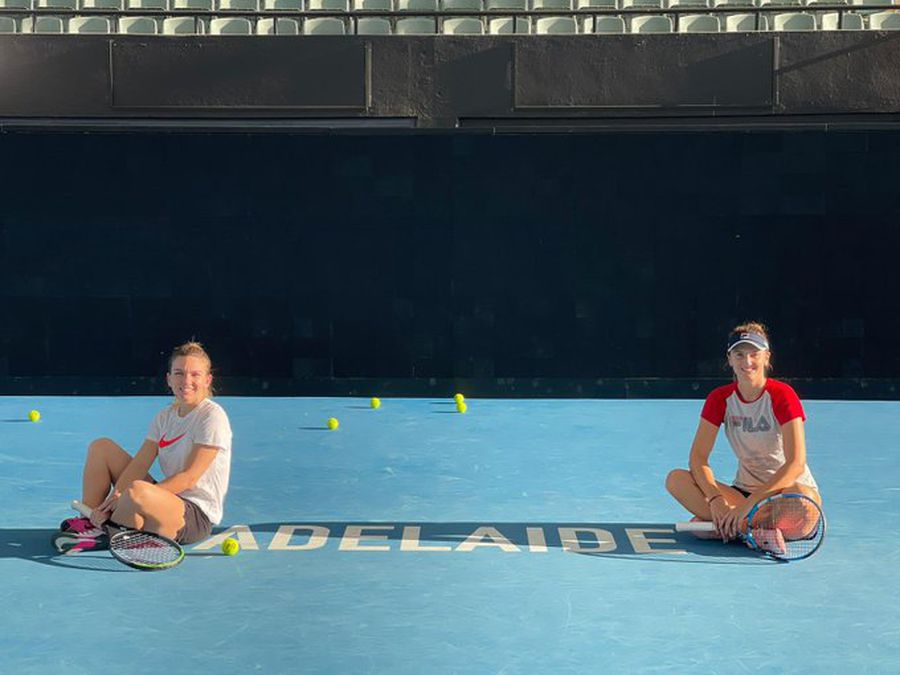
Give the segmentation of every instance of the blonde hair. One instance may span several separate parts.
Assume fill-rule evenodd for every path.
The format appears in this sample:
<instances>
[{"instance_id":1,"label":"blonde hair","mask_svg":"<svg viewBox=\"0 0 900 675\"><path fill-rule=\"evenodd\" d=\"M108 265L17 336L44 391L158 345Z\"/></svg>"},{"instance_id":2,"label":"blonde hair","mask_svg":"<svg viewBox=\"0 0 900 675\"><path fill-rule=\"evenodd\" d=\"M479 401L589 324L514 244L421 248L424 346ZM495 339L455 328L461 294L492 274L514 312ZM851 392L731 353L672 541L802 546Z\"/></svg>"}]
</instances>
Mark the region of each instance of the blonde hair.
<instances>
[{"instance_id":1,"label":"blonde hair","mask_svg":"<svg viewBox=\"0 0 900 675\"><path fill-rule=\"evenodd\" d=\"M770 342L768 331L765 325L759 322L747 322L737 326L732 329L731 333L745 333L747 332L760 334L765 338L767 342Z\"/></svg>"},{"instance_id":2,"label":"blonde hair","mask_svg":"<svg viewBox=\"0 0 900 675\"><path fill-rule=\"evenodd\" d=\"M749 321L736 326L732 329L731 333L756 333L763 336L767 342L771 345L768 329L762 322ZM766 374L770 375L773 369L773 353L769 348L769 360L766 369ZM726 359L726 368L730 370L730 365Z\"/></svg>"},{"instance_id":3,"label":"blonde hair","mask_svg":"<svg viewBox=\"0 0 900 675\"><path fill-rule=\"evenodd\" d=\"M212 374L213 369L211 359L202 344L196 340L192 340L175 347L171 353L168 362L168 371L171 372L174 361L178 358L191 356L200 358L206 361L208 372ZM214 389L211 383L208 396L211 399L214 395Z\"/></svg>"}]
</instances>

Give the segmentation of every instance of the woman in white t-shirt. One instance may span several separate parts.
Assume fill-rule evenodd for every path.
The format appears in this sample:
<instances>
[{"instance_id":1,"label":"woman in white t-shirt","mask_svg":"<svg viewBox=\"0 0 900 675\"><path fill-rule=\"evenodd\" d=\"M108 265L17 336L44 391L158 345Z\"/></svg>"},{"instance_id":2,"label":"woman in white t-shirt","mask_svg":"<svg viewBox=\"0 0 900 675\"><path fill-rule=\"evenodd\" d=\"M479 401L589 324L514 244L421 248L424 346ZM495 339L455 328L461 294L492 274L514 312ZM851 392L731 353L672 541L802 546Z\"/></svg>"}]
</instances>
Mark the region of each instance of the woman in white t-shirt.
<instances>
[{"instance_id":1,"label":"woman in white t-shirt","mask_svg":"<svg viewBox=\"0 0 900 675\"><path fill-rule=\"evenodd\" d=\"M89 446L83 473L82 501L94 510L90 519L70 517L61 526L62 533L53 541L61 552L70 553L105 546L106 535L102 526L108 519L125 526L161 534L185 543L193 543L209 536L213 525L221 522L224 502L229 482L232 434L228 418L223 408L212 400L212 379L210 358L200 343L190 342L175 348L171 356L166 381L176 399L154 418L142 446L134 457L107 437L95 440ZM149 469L158 458L164 479L158 483L150 476Z\"/></svg>"},{"instance_id":2,"label":"woman in white t-shirt","mask_svg":"<svg viewBox=\"0 0 900 675\"><path fill-rule=\"evenodd\" d=\"M769 378L771 355L766 328L758 322L736 326L729 337L727 350L728 362L734 374L734 383L713 390L706 399L690 453L689 470L675 469L668 474L666 485L668 490L697 520L712 521L718 531L710 536L733 540L744 526L748 515L755 504L771 495L784 492L805 494L821 505L818 487L807 465L803 407L795 391L785 383ZM726 435L739 462L737 474L731 486L715 480L709 461L719 428L724 422Z\"/></svg>"}]
</instances>

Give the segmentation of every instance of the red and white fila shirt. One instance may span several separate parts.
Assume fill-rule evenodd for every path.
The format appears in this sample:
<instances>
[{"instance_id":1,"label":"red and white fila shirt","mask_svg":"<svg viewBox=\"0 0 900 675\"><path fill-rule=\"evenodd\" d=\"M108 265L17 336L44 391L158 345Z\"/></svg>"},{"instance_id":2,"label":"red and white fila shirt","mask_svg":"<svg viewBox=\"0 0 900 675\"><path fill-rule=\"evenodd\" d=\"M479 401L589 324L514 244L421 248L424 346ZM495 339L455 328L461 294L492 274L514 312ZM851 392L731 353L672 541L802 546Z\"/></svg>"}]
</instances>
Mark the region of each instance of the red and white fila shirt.
<instances>
[{"instance_id":1,"label":"red and white fila shirt","mask_svg":"<svg viewBox=\"0 0 900 675\"><path fill-rule=\"evenodd\" d=\"M768 379L762 395L752 402L743 400L735 382L712 391L707 398L700 416L715 426L725 425L725 433L740 464L733 485L747 491L752 491L769 480L785 463L781 426L796 418L806 419L801 402L794 389L785 383ZM803 485L819 489L807 465L797 482Z\"/></svg>"}]
</instances>

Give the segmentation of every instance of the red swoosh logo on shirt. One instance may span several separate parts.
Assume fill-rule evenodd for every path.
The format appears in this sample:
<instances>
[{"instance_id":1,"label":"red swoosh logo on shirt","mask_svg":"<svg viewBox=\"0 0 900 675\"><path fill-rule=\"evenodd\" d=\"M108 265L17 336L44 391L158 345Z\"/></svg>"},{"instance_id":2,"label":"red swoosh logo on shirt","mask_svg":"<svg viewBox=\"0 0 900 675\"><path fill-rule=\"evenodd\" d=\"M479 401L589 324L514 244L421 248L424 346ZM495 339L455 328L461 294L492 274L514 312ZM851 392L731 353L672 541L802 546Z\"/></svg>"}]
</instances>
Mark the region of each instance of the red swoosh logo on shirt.
<instances>
[{"instance_id":1,"label":"red swoosh logo on shirt","mask_svg":"<svg viewBox=\"0 0 900 675\"><path fill-rule=\"evenodd\" d=\"M159 446L161 449L173 444L177 442L182 438L183 438L186 432L178 436L167 441L164 436L159 440Z\"/></svg>"}]
</instances>

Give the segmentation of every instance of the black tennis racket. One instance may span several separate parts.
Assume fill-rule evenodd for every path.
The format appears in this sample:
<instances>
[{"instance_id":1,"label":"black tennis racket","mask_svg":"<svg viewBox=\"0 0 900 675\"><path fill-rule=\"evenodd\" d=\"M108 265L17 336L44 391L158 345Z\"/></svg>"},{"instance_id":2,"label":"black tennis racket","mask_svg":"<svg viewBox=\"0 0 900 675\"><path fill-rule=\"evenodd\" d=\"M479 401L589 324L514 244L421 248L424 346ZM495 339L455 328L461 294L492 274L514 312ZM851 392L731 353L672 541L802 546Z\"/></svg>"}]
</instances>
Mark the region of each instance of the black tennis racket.
<instances>
[{"instance_id":1,"label":"black tennis racket","mask_svg":"<svg viewBox=\"0 0 900 675\"><path fill-rule=\"evenodd\" d=\"M741 535L750 547L779 560L794 561L810 557L822 546L826 530L826 522L824 514L816 502L802 494L787 493L773 495L757 503L748 515L747 531ZM697 531L713 532L716 528L712 522L676 522L676 532Z\"/></svg>"},{"instance_id":2,"label":"black tennis racket","mask_svg":"<svg viewBox=\"0 0 900 675\"><path fill-rule=\"evenodd\" d=\"M158 534L127 528L110 521L106 524L117 530L110 535L109 548L111 555L120 562L132 568L144 571L152 571L168 569L177 566L184 558L184 551L176 541ZM76 500L72 502L72 507L85 517L90 518L93 509Z\"/></svg>"}]
</instances>

